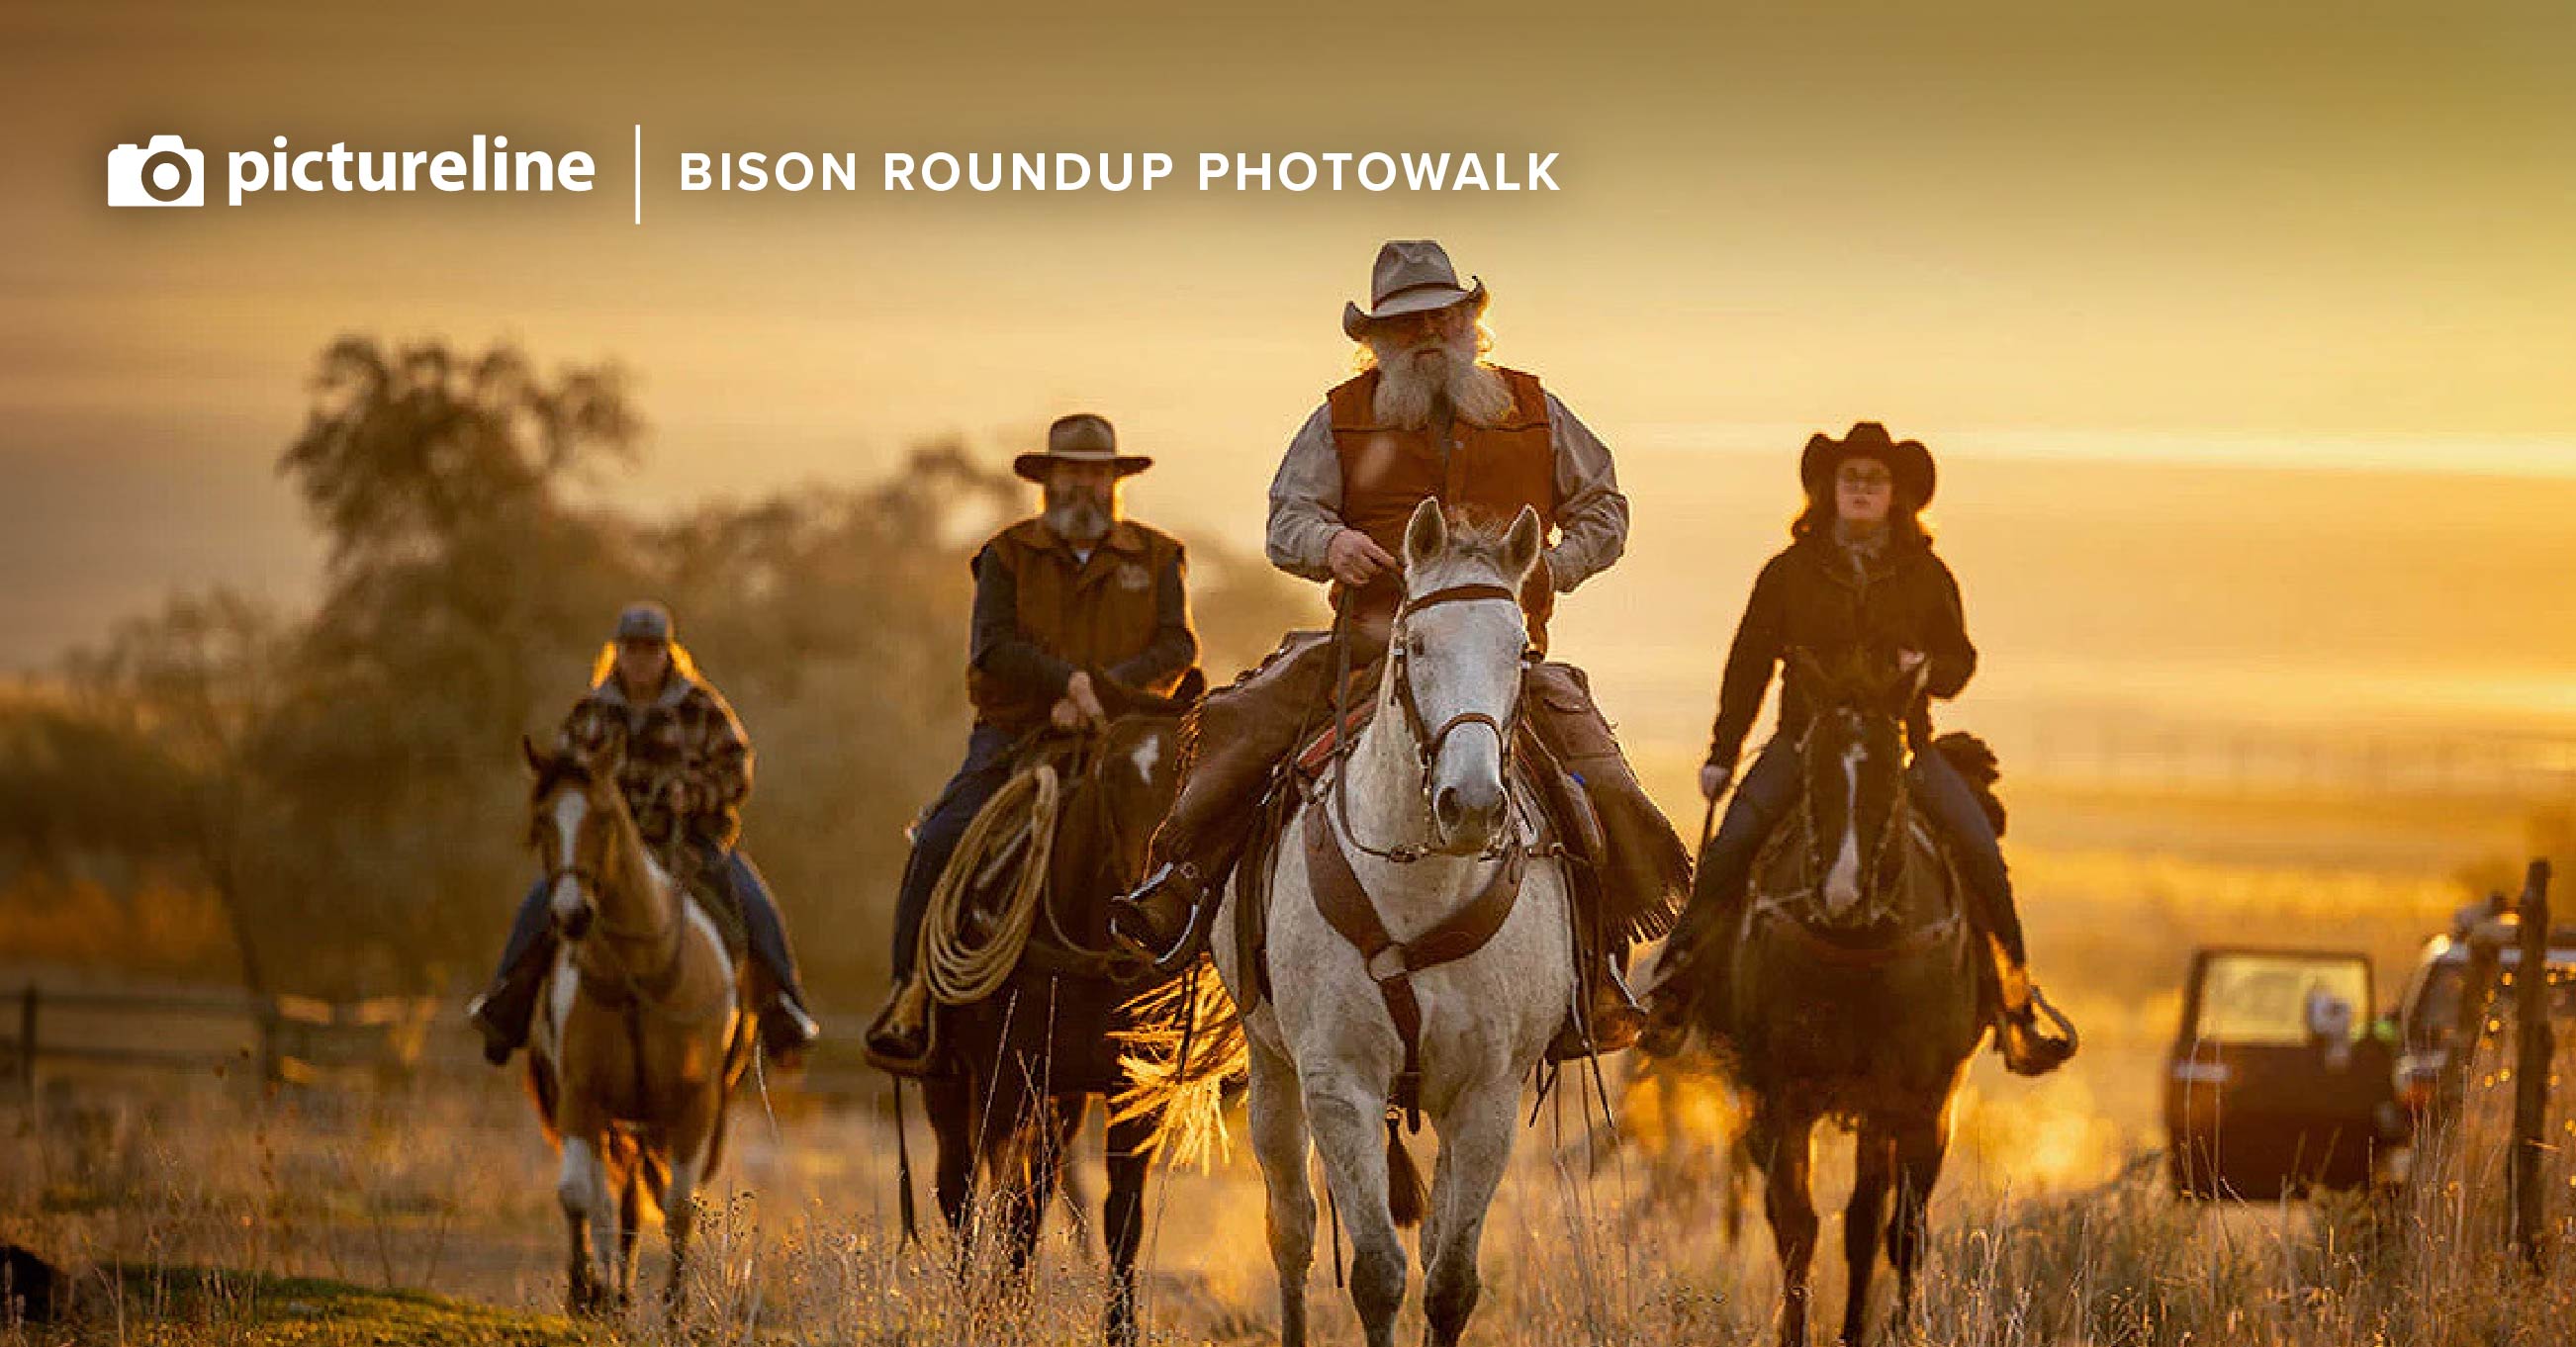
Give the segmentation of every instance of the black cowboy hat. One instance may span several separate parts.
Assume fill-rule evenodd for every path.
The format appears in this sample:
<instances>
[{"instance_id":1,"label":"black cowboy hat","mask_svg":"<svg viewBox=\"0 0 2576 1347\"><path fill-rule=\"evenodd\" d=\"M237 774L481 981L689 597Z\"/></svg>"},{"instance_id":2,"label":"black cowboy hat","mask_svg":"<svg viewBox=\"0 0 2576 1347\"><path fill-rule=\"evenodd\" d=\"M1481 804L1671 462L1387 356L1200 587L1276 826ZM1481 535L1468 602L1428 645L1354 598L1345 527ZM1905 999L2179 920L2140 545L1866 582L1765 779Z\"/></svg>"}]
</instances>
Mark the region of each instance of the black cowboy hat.
<instances>
[{"instance_id":1,"label":"black cowboy hat","mask_svg":"<svg viewBox=\"0 0 2576 1347\"><path fill-rule=\"evenodd\" d=\"M1918 508L1929 504L1937 484L1936 466L1927 448L1917 440L1893 441L1881 422L1856 422L1846 436L1838 440L1821 432L1812 435L1801 454L1800 481L1812 494L1828 485L1843 462L1856 457L1872 457L1884 463L1908 499Z\"/></svg>"}]
</instances>

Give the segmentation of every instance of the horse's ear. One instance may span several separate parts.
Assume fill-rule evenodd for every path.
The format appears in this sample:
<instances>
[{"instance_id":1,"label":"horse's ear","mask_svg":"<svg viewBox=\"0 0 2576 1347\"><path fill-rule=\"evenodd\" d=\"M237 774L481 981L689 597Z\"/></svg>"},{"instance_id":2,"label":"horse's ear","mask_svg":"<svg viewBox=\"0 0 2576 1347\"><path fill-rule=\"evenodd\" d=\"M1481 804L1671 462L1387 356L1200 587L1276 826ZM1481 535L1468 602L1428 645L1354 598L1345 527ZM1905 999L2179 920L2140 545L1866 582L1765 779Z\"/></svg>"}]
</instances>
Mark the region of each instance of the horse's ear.
<instances>
[{"instance_id":1,"label":"horse's ear","mask_svg":"<svg viewBox=\"0 0 2576 1347\"><path fill-rule=\"evenodd\" d=\"M1545 528L1534 509L1525 505L1515 518L1505 538L1504 558L1505 568L1517 582L1526 579L1541 554L1545 539Z\"/></svg>"},{"instance_id":2,"label":"horse's ear","mask_svg":"<svg viewBox=\"0 0 2576 1347\"><path fill-rule=\"evenodd\" d=\"M520 744L525 762L533 774L542 775L547 768L547 759L537 747L531 737L524 733L520 737Z\"/></svg>"},{"instance_id":3,"label":"horse's ear","mask_svg":"<svg viewBox=\"0 0 2576 1347\"><path fill-rule=\"evenodd\" d=\"M1406 527L1404 538L1404 560L1408 570L1415 570L1439 557L1448 548L1448 528L1442 506L1436 498L1426 497L1417 507Z\"/></svg>"}]
</instances>

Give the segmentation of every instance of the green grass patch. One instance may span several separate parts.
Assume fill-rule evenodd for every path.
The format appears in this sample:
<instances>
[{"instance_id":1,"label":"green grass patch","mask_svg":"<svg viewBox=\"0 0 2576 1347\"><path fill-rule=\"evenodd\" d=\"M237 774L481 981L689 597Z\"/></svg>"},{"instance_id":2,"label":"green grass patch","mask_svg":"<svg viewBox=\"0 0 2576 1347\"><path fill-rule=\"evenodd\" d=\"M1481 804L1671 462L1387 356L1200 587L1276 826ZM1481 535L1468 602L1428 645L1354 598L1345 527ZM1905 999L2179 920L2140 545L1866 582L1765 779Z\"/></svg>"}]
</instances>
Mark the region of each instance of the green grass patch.
<instances>
[{"instance_id":1,"label":"green grass patch","mask_svg":"<svg viewBox=\"0 0 2576 1347\"><path fill-rule=\"evenodd\" d=\"M93 1281L84 1287L72 1321L60 1327L62 1338L30 1335L35 1341L140 1343L163 1347L339 1347L346 1345L440 1344L467 1347L583 1347L617 1340L605 1326L585 1324L560 1316L490 1307L422 1292L371 1288L326 1279L267 1276L219 1268L121 1265L108 1269L108 1286Z\"/></svg>"}]
</instances>

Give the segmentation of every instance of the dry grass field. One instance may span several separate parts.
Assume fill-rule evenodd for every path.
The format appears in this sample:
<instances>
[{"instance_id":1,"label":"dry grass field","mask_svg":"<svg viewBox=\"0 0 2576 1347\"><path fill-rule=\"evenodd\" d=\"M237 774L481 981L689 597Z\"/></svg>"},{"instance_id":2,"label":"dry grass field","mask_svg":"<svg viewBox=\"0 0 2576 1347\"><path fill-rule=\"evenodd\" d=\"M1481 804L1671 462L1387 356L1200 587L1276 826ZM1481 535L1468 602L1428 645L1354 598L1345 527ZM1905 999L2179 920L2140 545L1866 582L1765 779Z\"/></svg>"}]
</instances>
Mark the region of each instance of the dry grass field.
<instances>
[{"instance_id":1,"label":"dry grass field","mask_svg":"<svg viewBox=\"0 0 2576 1347\"><path fill-rule=\"evenodd\" d=\"M2164 845L2140 846L2137 802L2029 795L2017 800L2016 855L2043 975L2088 1031L2084 1056L2045 1082L2019 1082L1981 1058L1962 1106L1922 1299L1897 1340L1942 1344L2558 1344L2576 1319L2576 1171L2563 1151L2550 1160L2559 1236L2536 1278L2500 1251L2503 1093L2484 1090L2465 1141L2429 1181L2401 1197L2223 1210L2178 1203L2164 1189L2156 1092L2189 949L2207 941L2326 945L2370 952L2389 1000L2415 943L2469 892L2460 877L2525 845L2519 820L2410 814L2418 851L2393 854L2388 821L2346 810L2272 815L2155 801ZM476 1070L384 1092L294 1091L263 1097L241 1080L53 1076L36 1099L0 1107L12 1162L0 1169L0 1236L54 1256L71 1273L71 1319L7 1328L0 1343L539 1343L661 1340L659 1316L588 1325L561 1319L562 1239L549 1158L509 1081ZM1091 1342L1103 1286L1097 1232L1054 1221L1037 1278L1013 1285L979 1239L959 1250L939 1231L910 1248L898 1238L892 1131L884 1108L823 1109L783 1086L745 1106L677 1323L685 1341L908 1344ZM1709 1095L1671 1106L1642 1092L1622 1111L1622 1145L1602 1145L1604 1122L1568 1097L1540 1111L1488 1229L1485 1297L1470 1340L1498 1347L1768 1341L1776 1279L1757 1200L1732 1238ZM1155 1342L1268 1341L1275 1317L1258 1179L1241 1153L1212 1172L1169 1175L1151 1197L1144 1314ZM1829 1213L1818 1282L1821 1336L1843 1300L1836 1218L1845 1145L1828 1141L1819 1201ZM1321 1249L1313 1279L1323 1341L1356 1341L1357 1327ZM648 1239L644 1279L658 1287L663 1255ZM928 1139L916 1116L910 1137L922 1162Z\"/></svg>"}]
</instances>

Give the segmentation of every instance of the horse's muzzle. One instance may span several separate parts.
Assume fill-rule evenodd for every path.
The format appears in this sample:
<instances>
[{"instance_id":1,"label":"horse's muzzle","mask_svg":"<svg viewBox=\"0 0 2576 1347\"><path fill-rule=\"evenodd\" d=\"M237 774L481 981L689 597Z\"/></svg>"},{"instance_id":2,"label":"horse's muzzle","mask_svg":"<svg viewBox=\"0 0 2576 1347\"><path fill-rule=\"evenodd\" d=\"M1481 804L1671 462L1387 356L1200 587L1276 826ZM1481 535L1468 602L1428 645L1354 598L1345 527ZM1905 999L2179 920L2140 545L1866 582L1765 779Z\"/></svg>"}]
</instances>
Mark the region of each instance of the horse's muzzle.
<instances>
[{"instance_id":1,"label":"horse's muzzle","mask_svg":"<svg viewBox=\"0 0 2576 1347\"><path fill-rule=\"evenodd\" d=\"M1482 790L1471 787L1443 786L1433 792L1432 807L1441 852L1458 855L1475 855L1487 849L1505 817L1506 796L1499 790Z\"/></svg>"},{"instance_id":2,"label":"horse's muzzle","mask_svg":"<svg viewBox=\"0 0 2576 1347\"><path fill-rule=\"evenodd\" d=\"M558 935L567 942L577 942L585 937L593 922L596 910L592 903L585 901L568 912L558 911L555 922Z\"/></svg>"}]
</instances>

